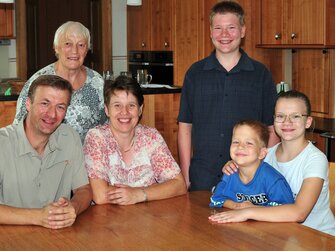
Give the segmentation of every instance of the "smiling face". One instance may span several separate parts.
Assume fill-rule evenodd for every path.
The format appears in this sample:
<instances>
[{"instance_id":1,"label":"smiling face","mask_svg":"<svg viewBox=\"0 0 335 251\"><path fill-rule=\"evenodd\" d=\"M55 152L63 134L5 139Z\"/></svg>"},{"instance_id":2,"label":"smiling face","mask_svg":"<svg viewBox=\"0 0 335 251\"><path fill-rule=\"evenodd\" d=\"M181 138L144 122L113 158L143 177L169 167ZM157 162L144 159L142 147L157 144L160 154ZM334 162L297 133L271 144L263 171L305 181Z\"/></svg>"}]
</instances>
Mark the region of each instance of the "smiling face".
<instances>
[{"instance_id":1,"label":"smiling face","mask_svg":"<svg viewBox=\"0 0 335 251\"><path fill-rule=\"evenodd\" d=\"M25 123L27 124L26 128L29 128L30 132L26 133L30 135L41 136L48 136L52 134L57 128L61 123L65 117L67 108L70 101L70 93L66 90L62 90L47 86L40 86L36 89L33 100L28 97L26 102L26 106L28 113L27 118Z\"/></svg>"},{"instance_id":2,"label":"smiling face","mask_svg":"<svg viewBox=\"0 0 335 251\"><path fill-rule=\"evenodd\" d=\"M251 128L250 126L246 125L241 125L236 127L233 131L232 142L230 148L230 154L233 161L240 167L246 167L253 166L257 168L260 162L265 156L267 152L266 146L261 141L256 131Z\"/></svg>"},{"instance_id":3,"label":"smiling face","mask_svg":"<svg viewBox=\"0 0 335 251\"><path fill-rule=\"evenodd\" d=\"M300 116L307 114L307 108L303 100L296 98L278 98L275 109L275 116L285 116L284 122L276 122L275 118L274 123L275 130L278 135L282 141L305 140L305 129L310 127L312 122L312 117L308 116ZM289 116L298 118L293 122L289 118Z\"/></svg>"},{"instance_id":4,"label":"smiling face","mask_svg":"<svg viewBox=\"0 0 335 251\"><path fill-rule=\"evenodd\" d=\"M109 103L105 108L106 115L110 118L110 126L113 134L115 135L124 133L125 134L133 134L136 126L142 113L143 105L139 106L137 98L130 92L119 90L112 93Z\"/></svg>"},{"instance_id":5,"label":"smiling face","mask_svg":"<svg viewBox=\"0 0 335 251\"><path fill-rule=\"evenodd\" d=\"M238 16L234 14L230 13L221 14L217 13L219 14L214 15L212 20L211 31L210 35L213 43L217 51L221 53L226 54L239 51L239 47L242 39L245 35L245 25L241 26Z\"/></svg>"},{"instance_id":6,"label":"smiling face","mask_svg":"<svg viewBox=\"0 0 335 251\"><path fill-rule=\"evenodd\" d=\"M83 64L88 51L87 40L81 35L74 31L69 30L64 36L60 37L58 45L55 47L55 51L61 66L68 70L75 70L81 67Z\"/></svg>"}]
</instances>

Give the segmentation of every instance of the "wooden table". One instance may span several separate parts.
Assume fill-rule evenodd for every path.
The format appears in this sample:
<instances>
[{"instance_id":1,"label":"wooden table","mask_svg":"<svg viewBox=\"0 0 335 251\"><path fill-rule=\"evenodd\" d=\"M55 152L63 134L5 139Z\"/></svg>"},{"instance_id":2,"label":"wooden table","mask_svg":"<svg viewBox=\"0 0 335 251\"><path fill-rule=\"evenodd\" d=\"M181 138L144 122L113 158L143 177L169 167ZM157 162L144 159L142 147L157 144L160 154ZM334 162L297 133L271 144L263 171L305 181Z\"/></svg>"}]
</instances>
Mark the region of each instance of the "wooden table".
<instances>
[{"instance_id":1,"label":"wooden table","mask_svg":"<svg viewBox=\"0 0 335 251\"><path fill-rule=\"evenodd\" d=\"M145 203L129 206L113 206L109 205L93 206L80 216L72 227L60 230L52 230L34 226L0 226L0 250L272 250L335 250L335 237L319 232L296 223L271 223L250 221L242 223L225 224L221 225L210 223L206 218L216 210L208 208L210 192L193 192L186 195L166 200Z\"/></svg>"}]
</instances>

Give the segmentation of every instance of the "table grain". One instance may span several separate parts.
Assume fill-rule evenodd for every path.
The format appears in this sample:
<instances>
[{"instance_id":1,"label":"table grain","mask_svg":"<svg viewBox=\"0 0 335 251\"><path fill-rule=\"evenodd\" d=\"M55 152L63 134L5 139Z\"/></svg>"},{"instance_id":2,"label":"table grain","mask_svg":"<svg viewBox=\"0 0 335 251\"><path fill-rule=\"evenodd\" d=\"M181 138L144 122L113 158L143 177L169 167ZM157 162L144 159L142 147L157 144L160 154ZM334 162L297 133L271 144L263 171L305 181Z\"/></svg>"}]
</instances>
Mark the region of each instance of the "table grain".
<instances>
[{"instance_id":1,"label":"table grain","mask_svg":"<svg viewBox=\"0 0 335 251\"><path fill-rule=\"evenodd\" d=\"M210 192L192 192L185 195L170 199L149 202L128 206L102 205L91 206L88 210L78 217L74 225L68 228L59 230L52 230L36 226L0 226L0 250L272 250L335 250L335 237L320 232L296 223L276 223L249 221L241 223L221 224L213 224L208 221L208 215L227 209L212 209L208 207Z\"/></svg>"}]
</instances>

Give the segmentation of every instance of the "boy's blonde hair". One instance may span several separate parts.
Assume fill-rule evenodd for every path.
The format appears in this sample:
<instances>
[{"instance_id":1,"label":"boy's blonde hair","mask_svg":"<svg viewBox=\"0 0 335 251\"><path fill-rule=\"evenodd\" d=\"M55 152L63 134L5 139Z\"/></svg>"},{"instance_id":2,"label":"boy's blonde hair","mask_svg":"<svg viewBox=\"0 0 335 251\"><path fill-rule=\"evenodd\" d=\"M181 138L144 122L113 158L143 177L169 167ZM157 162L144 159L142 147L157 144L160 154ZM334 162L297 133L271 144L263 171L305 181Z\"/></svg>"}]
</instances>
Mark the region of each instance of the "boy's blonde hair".
<instances>
[{"instance_id":1,"label":"boy's blonde hair","mask_svg":"<svg viewBox=\"0 0 335 251\"><path fill-rule=\"evenodd\" d=\"M258 136L260 140L260 142L263 147L267 147L268 142L269 138L269 133L268 126L267 126L259 121L255 120L243 120L237 123L236 123L233 129L233 131L237 128L244 125L248 126L254 130Z\"/></svg>"}]
</instances>

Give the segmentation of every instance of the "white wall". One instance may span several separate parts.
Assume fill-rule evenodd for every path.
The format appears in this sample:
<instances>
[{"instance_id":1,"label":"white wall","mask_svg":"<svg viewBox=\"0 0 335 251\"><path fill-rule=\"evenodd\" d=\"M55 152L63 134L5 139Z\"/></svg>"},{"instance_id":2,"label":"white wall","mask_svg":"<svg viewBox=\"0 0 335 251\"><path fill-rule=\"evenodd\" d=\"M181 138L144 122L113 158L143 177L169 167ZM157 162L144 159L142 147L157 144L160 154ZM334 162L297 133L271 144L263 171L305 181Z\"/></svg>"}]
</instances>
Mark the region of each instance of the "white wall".
<instances>
[{"instance_id":1,"label":"white wall","mask_svg":"<svg viewBox=\"0 0 335 251\"><path fill-rule=\"evenodd\" d=\"M10 41L10 45L0 45L0 79L5 78L13 78L17 77L16 66L16 40L12 39Z\"/></svg>"},{"instance_id":2,"label":"white wall","mask_svg":"<svg viewBox=\"0 0 335 251\"><path fill-rule=\"evenodd\" d=\"M127 71L127 15L126 0L112 0L112 41L113 45L112 50L112 54L113 68L114 76L118 76L121 71Z\"/></svg>"}]
</instances>

